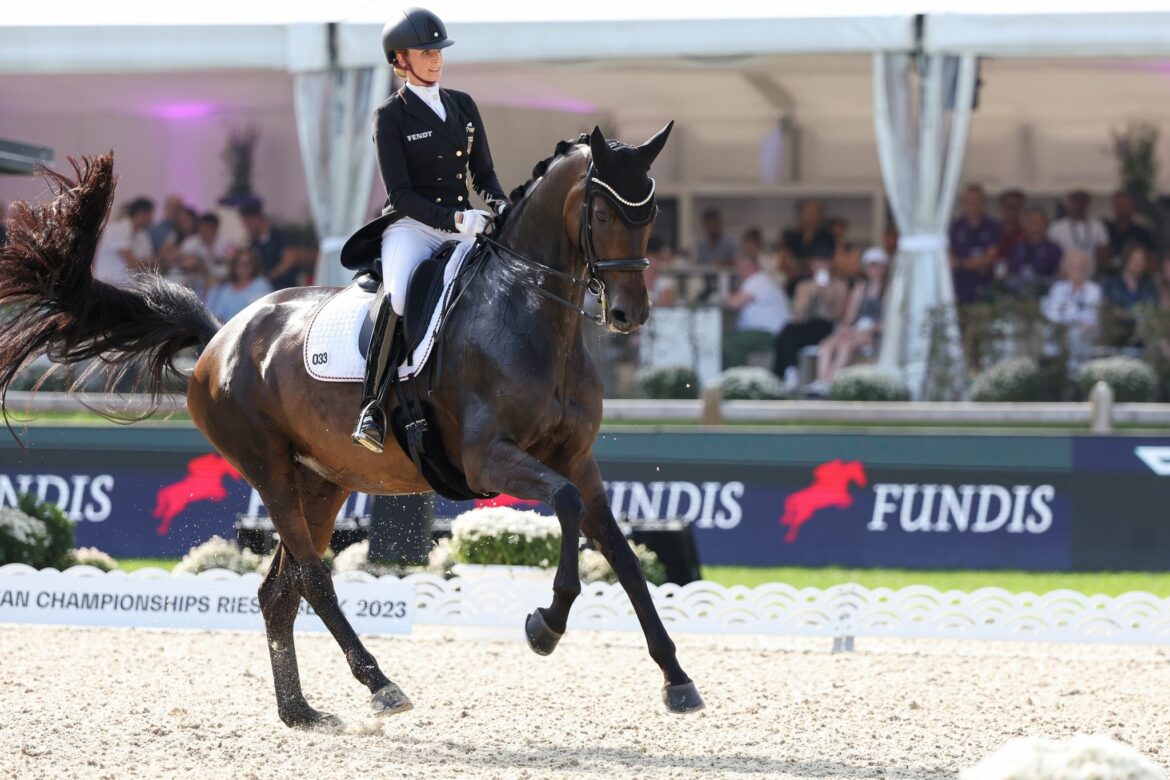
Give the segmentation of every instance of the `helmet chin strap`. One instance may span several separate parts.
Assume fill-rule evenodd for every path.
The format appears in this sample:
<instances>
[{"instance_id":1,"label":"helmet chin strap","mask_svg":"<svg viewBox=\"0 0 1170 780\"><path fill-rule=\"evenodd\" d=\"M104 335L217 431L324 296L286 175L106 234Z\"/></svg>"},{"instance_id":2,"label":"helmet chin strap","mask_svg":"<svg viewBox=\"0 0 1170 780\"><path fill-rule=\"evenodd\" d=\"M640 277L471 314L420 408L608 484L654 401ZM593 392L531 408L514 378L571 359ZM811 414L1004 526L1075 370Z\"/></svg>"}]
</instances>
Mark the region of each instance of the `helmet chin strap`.
<instances>
[{"instance_id":1,"label":"helmet chin strap","mask_svg":"<svg viewBox=\"0 0 1170 780\"><path fill-rule=\"evenodd\" d=\"M407 58L401 56L400 62L404 69L417 80L427 87L433 87L438 81L430 81L421 77L414 69Z\"/></svg>"}]
</instances>

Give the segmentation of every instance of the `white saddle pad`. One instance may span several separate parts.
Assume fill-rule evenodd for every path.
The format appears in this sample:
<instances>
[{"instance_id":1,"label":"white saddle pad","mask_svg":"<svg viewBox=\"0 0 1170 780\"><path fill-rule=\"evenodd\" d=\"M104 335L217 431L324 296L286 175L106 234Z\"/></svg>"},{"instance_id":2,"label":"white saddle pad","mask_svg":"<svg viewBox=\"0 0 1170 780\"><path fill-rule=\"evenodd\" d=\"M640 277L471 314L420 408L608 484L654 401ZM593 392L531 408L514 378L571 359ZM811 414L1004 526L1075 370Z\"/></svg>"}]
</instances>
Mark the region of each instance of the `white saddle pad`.
<instances>
[{"instance_id":1,"label":"white saddle pad","mask_svg":"<svg viewBox=\"0 0 1170 780\"><path fill-rule=\"evenodd\" d=\"M363 381L366 362L359 350L360 331L375 295L362 290L355 284L347 287L335 294L316 310L305 339L303 354L305 367L310 376L320 381L339 382ZM445 268L442 293L418 348L408 356L398 370L398 378L403 379L413 377L424 367L430 355L450 301L453 282L463 265L473 243L469 241L459 243Z\"/></svg>"}]
</instances>

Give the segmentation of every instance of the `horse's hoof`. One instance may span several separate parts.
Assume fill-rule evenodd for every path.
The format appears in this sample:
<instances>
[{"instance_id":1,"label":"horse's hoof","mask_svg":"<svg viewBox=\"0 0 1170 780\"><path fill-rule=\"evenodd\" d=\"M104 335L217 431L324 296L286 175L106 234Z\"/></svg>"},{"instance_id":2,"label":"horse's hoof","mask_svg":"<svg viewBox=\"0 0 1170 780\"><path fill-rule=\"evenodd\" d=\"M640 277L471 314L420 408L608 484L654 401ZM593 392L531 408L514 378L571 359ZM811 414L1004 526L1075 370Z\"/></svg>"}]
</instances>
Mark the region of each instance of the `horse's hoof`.
<instances>
[{"instance_id":1,"label":"horse's hoof","mask_svg":"<svg viewBox=\"0 0 1170 780\"><path fill-rule=\"evenodd\" d=\"M551 630L545 620L539 608L527 617L525 628L529 645L533 651L539 655L546 656L551 654L564 634Z\"/></svg>"},{"instance_id":2,"label":"horse's hoof","mask_svg":"<svg viewBox=\"0 0 1170 780\"><path fill-rule=\"evenodd\" d=\"M696 712L704 708L705 704L694 683L689 681L688 683L663 686L663 701L669 711L680 714L685 713Z\"/></svg>"},{"instance_id":3,"label":"horse's hoof","mask_svg":"<svg viewBox=\"0 0 1170 780\"><path fill-rule=\"evenodd\" d=\"M306 703L302 706L288 709L280 713L281 720L291 728L326 731L339 731L342 725L340 719L331 714L318 712Z\"/></svg>"},{"instance_id":4,"label":"horse's hoof","mask_svg":"<svg viewBox=\"0 0 1170 780\"><path fill-rule=\"evenodd\" d=\"M413 709L413 704L399 686L391 682L373 694L371 701L372 709L376 715L393 715Z\"/></svg>"}]
</instances>

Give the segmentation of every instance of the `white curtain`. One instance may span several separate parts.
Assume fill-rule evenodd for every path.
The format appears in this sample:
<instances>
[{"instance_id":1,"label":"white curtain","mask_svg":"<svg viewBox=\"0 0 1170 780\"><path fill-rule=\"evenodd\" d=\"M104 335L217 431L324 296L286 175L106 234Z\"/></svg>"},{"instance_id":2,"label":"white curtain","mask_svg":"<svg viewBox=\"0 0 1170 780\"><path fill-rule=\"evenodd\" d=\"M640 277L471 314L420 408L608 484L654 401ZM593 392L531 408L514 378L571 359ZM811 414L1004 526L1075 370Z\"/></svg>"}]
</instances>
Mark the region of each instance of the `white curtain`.
<instances>
[{"instance_id":1,"label":"white curtain","mask_svg":"<svg viewBox=\"0 0 1170 780\"><path fill-rule=\"evenodd\" d=\"M954 307L954 293L947 251L947 233L965 151L977 74L977 61L973 55L876 54L874 58L874 98L876 139L888 203L901 236L886 305L885 321L879 363L902 374L915 398L929 397L940 400L960 392L963 366ZM932 346L931 331L936 333Z\"/></svg>"},{"instance_id":2,"label":"white curtain","mask_svg":"<svg viewBox=\"0 0 1170 780\"><path fill-rule=\"evenodd\" d=\"M366 67L296 74L294 87L297 128L312 213L321 243L315 278L318 285L345 285L353 274L340 265L340 251L347 237L366 220L376 159L372 136L372 112L389 94L390 72L387 67Z\"/></svg>"}]
</instances>

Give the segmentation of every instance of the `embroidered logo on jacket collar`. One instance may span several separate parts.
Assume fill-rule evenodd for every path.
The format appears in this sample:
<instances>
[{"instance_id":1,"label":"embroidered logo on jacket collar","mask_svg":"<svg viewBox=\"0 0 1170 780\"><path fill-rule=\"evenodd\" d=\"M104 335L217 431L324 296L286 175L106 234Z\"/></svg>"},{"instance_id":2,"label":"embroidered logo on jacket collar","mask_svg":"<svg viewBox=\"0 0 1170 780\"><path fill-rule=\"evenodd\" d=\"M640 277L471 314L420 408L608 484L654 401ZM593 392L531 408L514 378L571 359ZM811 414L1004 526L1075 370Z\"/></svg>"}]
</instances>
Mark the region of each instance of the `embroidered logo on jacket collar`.
<instances>
[{"instance_id":1,"label":"embroidered logo on jacket collar","mask_svg":"<svg viewBox=\"0 0 1170 780\"><path fill-rule=\"evenodd\" d=\"M412 134L408 134L406 137L407 141L415 141L427 138L433 134L433 131L428 131Z\"/></svg>"}]
</instances>

